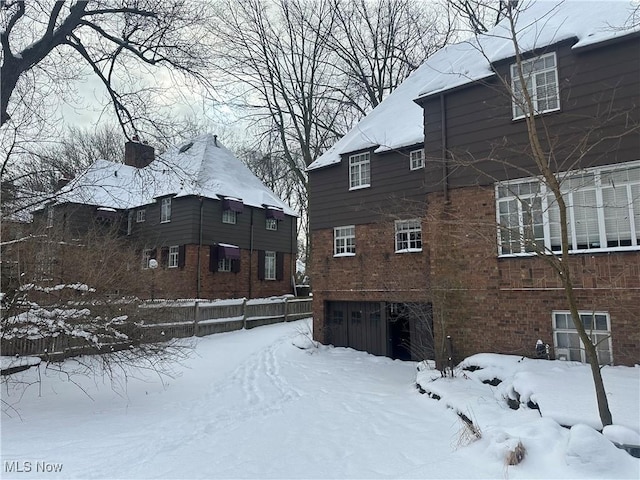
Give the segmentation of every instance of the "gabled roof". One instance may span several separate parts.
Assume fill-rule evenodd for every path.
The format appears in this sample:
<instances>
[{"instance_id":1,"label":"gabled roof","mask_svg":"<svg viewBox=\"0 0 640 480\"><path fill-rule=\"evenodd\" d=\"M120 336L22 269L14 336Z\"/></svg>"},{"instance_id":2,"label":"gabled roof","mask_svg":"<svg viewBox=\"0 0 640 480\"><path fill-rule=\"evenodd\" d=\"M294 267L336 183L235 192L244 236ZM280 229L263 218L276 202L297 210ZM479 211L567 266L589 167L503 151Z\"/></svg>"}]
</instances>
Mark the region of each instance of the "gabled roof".
<instances>
[{"instance_id":1,"label":"gabled roof","mask_svg":"<svg viewBox=\"0 0 640 480\"><path fill-rule=\"evenodd\" d=\"M423 109L413 101L470 84L495 75L491 67L493 63L511 58L515 55L508 22L504 20L488 33L464 42L444 47L429 58L368 115L307 168L311 170L339 163L342 155L360 150L374 148L376 153L383 152L423 143ZM516 28L520 49L525 52L552 45L565 40L575 40L572 49L579 49L616 39L640 31L640 25L631 26L631 19L635 5L629 0L591 1L587 0L543 1L520 0L521 10L517 19Z\"/></svg>"},{"instance_id":2,"label":"gabled roof","mask_svg":"<svg viewBox=\"0 0 640 480\"><path fill-rule=\"evenodd\" d=\"M254 175L251 171L212 135L206 134L197 137L181 145L172 147L158 157L147 167L139 168L103 160L95 162L84 172L62 189L56 203L78 203L118 209L127 209L149 204L159 197L170 195L177 197L193 195L222 200L225 196L240 199L246 205L262 208L268 206L280 208L288 215L297 216L296 212L289 207Z\"/></svg>"}]
</instances>

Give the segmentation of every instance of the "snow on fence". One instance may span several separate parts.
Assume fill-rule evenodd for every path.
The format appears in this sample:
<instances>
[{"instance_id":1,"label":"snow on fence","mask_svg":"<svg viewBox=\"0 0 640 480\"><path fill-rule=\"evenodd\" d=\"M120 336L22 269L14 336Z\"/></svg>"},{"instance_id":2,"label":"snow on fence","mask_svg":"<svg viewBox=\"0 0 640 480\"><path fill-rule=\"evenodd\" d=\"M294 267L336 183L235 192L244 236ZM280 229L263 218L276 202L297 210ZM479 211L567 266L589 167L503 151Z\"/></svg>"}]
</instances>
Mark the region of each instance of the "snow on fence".
<instances>
[{"instance_id":1,"label":"snow on fence","mask_svg":"<svg viewBox=\"0 0 640 480\"><path fill-rule=\"evenodd\" d=\"M291 321L311 316L311 298L281 297L274 297L266 299L246 299L226 300L213 302L203 301L179 302L160 302L144 304L140 306L143 312L143 341L152 342L170 338L181 338L193 336L201 336L243 329L248 329L268 324Z\"/></svg>"},{"instance_id":2,"label":"snow on fence","mask_svg":"<svg viewBox=\"0 0 640 480\"><path fill-rule=\"evenodd\" d=\"M263 299L243 299L212 301L195 300L185 301L154 301L142 303L127 310L131 323L126 327L128 338L145 343L152 343L171 339L214 334L282 322L292 321L311 316L312 299L308 297L274 297ZM81 354L98 354L126 348L133 342L102 343L98 349L95 345L90 345L82 338L59 335L56 336L2 339L0 348L3 356L39 356L45 359L55 360ZM89 308L95 313L101 307L94 305Z\"/></svg>"}]
</instances>

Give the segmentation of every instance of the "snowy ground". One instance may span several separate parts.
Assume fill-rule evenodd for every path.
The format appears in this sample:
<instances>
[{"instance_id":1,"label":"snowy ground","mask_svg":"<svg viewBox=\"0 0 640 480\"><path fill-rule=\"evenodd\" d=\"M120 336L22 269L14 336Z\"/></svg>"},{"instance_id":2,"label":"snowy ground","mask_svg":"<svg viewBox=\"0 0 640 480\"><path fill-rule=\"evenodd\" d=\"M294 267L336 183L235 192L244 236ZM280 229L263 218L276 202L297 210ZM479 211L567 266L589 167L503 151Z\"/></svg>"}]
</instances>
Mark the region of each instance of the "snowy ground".
<instances>
[{"instance_id":1,"label":"snowy ground","mask_svg":"<svg viewBox=\"0 0 640 480\"><path fill-rule=\"evenodd\" d=\"M305 321L216 335L198 339L195 354L177 369L180 375L163 383L156 377L130 378L125 390L95 378L77 378L87 393L41 366L41 396L35 384L21 398L3 385L2 399L16 408L16 412L2 405L2 478L490 478L640 478L640 461L621 451L589 426L580 424L568 430L549 417L541 418L537 411L523 408L515 412L502 404L496 392L518 383L536 389L544 380L527 380L527 375L543 374L515 368L513 359L500 360L499 355L481 358L484 368L465 378L432 381L421 373L421 382L439 390L443 400L437 401L415 390L416 363L394 361L343 348L300 349ZM613 419L627 435L638 434L639 369L615 368L626 388L614 394L628 399L617 401ZM470 409L483 431L482 439L460 447L462 424L453 409ZM521 440L528 451L521 465L506 467L503 454L515 440ZM574 390L564 395L554 393L566 407L552 409L563 420L576 418L570 399ZM480 383L482 375L493 374L492 368L513 379L495 388ZM562 388L562 372L558 372L553 388ZM545 408L540 392L529 392ZM17 375L35 376L38 368ZM572 375L571 389L582 382ZM59 473L37 471L57 468L63 469ZM583 423L594 422L590 412Z\"/></svg>"}]
</instances>

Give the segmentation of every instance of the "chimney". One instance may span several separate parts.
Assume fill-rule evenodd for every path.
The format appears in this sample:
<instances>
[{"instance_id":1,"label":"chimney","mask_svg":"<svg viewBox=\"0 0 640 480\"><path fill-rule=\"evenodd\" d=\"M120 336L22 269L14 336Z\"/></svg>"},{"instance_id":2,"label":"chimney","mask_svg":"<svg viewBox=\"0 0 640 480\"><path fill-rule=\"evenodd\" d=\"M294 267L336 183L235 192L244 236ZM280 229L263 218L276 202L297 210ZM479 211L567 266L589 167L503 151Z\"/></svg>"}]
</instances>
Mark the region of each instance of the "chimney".
<instances>
[{"instance_id":1,"label":"chimney","mask_svg":"<svg viewBox=\"0 0 640 480\"><path fill-rule=\"evenodd\" d=\"M217 148L218 147L217 136L218 135L213 135L214 140L214 144Z\"/></svg>"},{"instance_id":2,"label":"chimney","mask_svg":"<svg viewBox=\"0 0 640 480\"><path fill-rule=\"evenodd\" d=\"M126 165L138 168L143 168L149 165L154 160L155 156L154 148L151 146L146 144L140 143L137 134L132 139L132 140L125 143L125 157L124 162Z\"/></svg>"}]
</instances>

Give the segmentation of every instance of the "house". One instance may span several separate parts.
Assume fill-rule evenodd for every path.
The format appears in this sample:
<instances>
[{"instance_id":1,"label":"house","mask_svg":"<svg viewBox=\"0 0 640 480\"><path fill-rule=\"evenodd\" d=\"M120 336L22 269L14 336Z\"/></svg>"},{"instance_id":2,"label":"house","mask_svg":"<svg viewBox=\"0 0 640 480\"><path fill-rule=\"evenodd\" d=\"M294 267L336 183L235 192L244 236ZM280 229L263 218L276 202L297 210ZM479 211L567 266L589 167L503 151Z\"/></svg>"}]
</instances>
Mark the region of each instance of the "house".
<instances>
[{"instance_id":1,"label":"house","mask_svg":"<svg viewBox=\"0 0 640 480\"><path fill-rule=\"evenodd\" d=\"M352 130L309 166L310 220L313 247L311 273L314 289L314 337L322 342L402 359L462 357L484 351L533 356L538 339L550 346L550 357L584 361L586 356L569 316L566 298L558 275L543 257L559 252L559 209L532 161L527 132L514 46L508 23L502 22L485 36L445 47L431 57ZM549 163L562 182L563 196L569 208L570 260L578 306L586 328L597 343L601 363L634 364L640 360L640 94L640 27L632 22L633 5L624 1L608 2L542 2L528 3L517 16L516 29L525 80L533 93L534 115Z\"/></svg>"},{"instance_id":2,"label":"house","mask_svg":"<svg viewBox=\"0 0 640 480\"><path fill-rule=\"evenodd\" d=\"M138 249L137 263L130 266L140 271L140 279L134 293L144 297L179 298L204 298L261 297L291 293L296 253L296 213L259 180L253 173L212 135L206 134L171 148L156 158L153 147L135 140L125 144L125 163L97 161L58 192L54 201L36 215L50 229L66 239L81 238L93 227L114 229L121 238Z\"/></svg>"}]
</instances>

